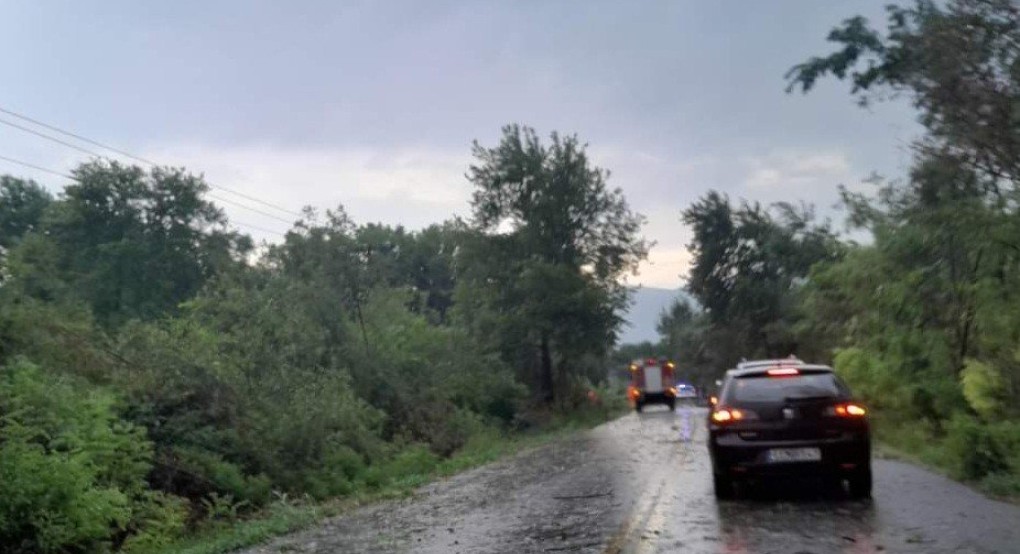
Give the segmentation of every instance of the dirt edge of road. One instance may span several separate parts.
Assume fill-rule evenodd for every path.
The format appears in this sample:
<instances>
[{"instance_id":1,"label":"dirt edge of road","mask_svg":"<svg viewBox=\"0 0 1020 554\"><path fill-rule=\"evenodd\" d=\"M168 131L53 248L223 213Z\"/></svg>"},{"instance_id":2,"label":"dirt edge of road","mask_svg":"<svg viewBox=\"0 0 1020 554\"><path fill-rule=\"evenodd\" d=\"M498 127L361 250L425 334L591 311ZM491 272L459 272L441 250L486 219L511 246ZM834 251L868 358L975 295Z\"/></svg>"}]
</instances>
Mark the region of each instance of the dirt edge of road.
<instances>
[{"instance_id":1,"label":"dirt edge of road","mask_svg":"<svg viewBox=\"0 0 1020 554\"><path fill-rule=\"evenodd\" d=\"M255 516L217 530L187 538L181 542L168 545L162 552L178 554L225 554L265 544L274 539L305 531L329 520L383 504L413 498L423 489L473 471L522 456L558 440L565 440L616 420L628 414L632 410L615 406L547 422L541 428L503 437L494 452L471 452L459 460L456 455L448 461L452 471L439 470L412 485L396 484L376 491L362 492L352 496L335 498L317 502L306 502L290 499L275 503Z\"/></svg>"}]
</instances>

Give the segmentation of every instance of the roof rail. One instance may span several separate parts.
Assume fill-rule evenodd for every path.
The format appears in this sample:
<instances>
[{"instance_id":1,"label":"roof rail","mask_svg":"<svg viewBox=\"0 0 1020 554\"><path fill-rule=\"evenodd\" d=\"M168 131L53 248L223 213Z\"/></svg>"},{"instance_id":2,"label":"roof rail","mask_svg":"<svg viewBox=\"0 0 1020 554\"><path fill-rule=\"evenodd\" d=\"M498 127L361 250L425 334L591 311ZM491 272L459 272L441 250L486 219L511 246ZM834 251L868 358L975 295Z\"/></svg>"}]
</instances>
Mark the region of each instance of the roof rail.
<instances>
[{"instance_id":1,"label":"roof rail","mask_svg":"<svg viewBox=\"0 0 1020 554\"><path fill-rule=\"evenodd\" d=\"M790 358L778 359L750 360L742 361L736 365L736 369L747 369L757 367L790 365L797 364L804 364L804 361L794 357L788 357Z\"/></svg>"}]
</instances>

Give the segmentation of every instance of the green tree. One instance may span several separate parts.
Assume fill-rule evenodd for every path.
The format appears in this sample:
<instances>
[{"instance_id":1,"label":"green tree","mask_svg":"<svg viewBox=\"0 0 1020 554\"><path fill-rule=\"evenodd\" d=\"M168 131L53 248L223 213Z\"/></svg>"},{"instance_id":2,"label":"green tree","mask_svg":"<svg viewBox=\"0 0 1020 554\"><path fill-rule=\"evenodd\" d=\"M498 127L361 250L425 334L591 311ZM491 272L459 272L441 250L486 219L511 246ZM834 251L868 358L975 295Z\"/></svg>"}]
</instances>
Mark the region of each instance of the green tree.
<instances>
[{"instance_id":1,"label":"green tree","mask_svg":"<svg viewBox=\"0 0 1020 554\"><path fill-rule=\"evenodd\" d=\"M238 263L251 248L251 239L226 230L226 219L218 208L202 198L208 187L201 179L177 169L157 168L149 171L95 160L74 170L75 183L66 187L62 198L49 204L36 231L21 240L25 253L11 253L23 263L10 266L11 275L36 296L85 302L103 325L116 326L132 318L150 319L173 311L179 303L193 296L208 278L220 270ZM54 281L50 290L40 289L38 282Z\"/></svg>"},{"instance_id":2,"label":"green tree","mask_svg":"<svg viewBox=\"0 0 1020 554\"><path fill-rule=\"evenodd\" d=\"M37 228L47 207L52 203L53 199L49 193L35 182L4 175L0 177L0 284L9 276L7 256L9 252L20 240L26 234Z\"/></svg>"},{"instance_id":3,"label":"green tree","mask_svg":"<svg viewBox=\"0 0 1020 554\"><path fill-rule=\"evenodd\" d=\"M657 326L661 347L676 364L678 377L703 387L711 385L725 367L719 367L713 358L716 354L715 342L726 335L718 332L712 337L712 328L706 313L695 307L692 302L685 298L679 298L661 313Z\"/></svg>"},{"instance_id":4,"label":"green tree","mask_svg":"<svg viewBox=\"0 0 1020 554\"><path fill-rule=\"evenodd\" d=\"M826 74L849 79L862 102L871 101L887 93L909 95L928 133L915 144L917 155L908 181L884 185L875 199L843 192L852 223L872 231L887 279L903 280L903 298L896 300L912 309L891 311L905 326L914 325L941 334L948 347L942 369L955 379L969 358L982 348L978 326L985 317L979 304L997 295L999 302L1013 302L1003 287L1015 269L1017 252L1015 215L1020 173L1020 136L1015 117L1020 79L1015 69L1020 57L1020 12L1014 2L995 0L956 0L943 4L920 0L907 7L890 6L888 27L884 35L860 17L851 18L830 33L829 40L841 46L836 52L798 64L789 72L790 87L808 91ZM1011 352L995 355L1008 365Z\"/></svg>"},{"instance_id":5,"label":"green tree","mask_svg":"<svg viewBox=\"0 0 1020 554\"><path fill-rule=\"evenodd\" d=\"M927 129L927 136L917 147L951 154L964 164L989 175L981 184L995 194L1000 184L1016 183L1020 169L1020 127L1016 125L1017 64L1020 59L1020 6L1009 0L952 0L944 3L927 0L918 0L909 6L888 6L888 26L884 34L870 26L867 20L859 16L850 18L829 33L828 40L839 45L838 50L826 56L814 57L792 68L787 75L790 89L810 90L820 78L830 75L851 81L853 93L864 103L896 95L907 95L918 110L920 121Z\"/></svg>"},{"instance_id":6,"label":"green tree","mask_svg":"<svg viewBox=\"0 0 1020 554\"><path fill-rule=\"evenodd\" d=\"M1020 325L1020 295L1016 294L1020 259L1017 222L1020 176L1020 128L1016 123L1020 92L1020 7L1008 0L952 0L945 3L919 0L907 6L890 6L886 32L875 30L861 16L848 19L828 35L838 50L795 66L788 75L791 89L809 90L825 75L851 80L853 93L864 103L906 95L916 108L926 134L914 144L915 162L906 180L881 183L873 196L842 191L851 224L871 232L873 244L853 247L843 261L815 268L804 304L813 324L838 340L837 368L877 406L894 414L896 419L920 422L922 449L933 443L943 447L945 463L957 476L1020 483L1020 428L1016 423L1020 376L1017 342Z\"/></svg>"},{"instance_id":7,"label":"green tree","mask_svg":"<svg viewBox=\"0 0 1020 554\"><path fill-rule=\"evenodd\" d=\"M53 201L52 195L34 181L15 178L4 174L0 179L0 251L7 250L14 246L17 240L25 234L36 229L39 224L46 209Z\"/></svg>"},{"instance_id":8,"label":"green tree","mask_svg":"<svg viewBox=\"0 0 1020 554\"><path fill-rule=\"evenodd\" d=\"M392 227L379 224L370 224L358 227L354 239L364 258L369 280L373 286L384 285L389 287L404 288L412 293L409 307L414 311L422 314L439 323L445 323L452 304L452 297L455 284L454 256L467 233L471 232L462 221L454 220L441 224L435 224L416 232L406 231L402 226Z\"/></svg>"},{"instance_id":9,"label":"green tree","mask_svg":"<svg viewBox=\"0 0 1020 554\"><path fill-rule=\"evenodd\" d=\"M500 143L493 149L474 144L475 165L469 167L468 178L475 185L472 201L474 227L485 237L467 244L463 258L465 290L471 290L475 306L497 314L491 320L506 337L500 340L513 363L537 369L533 380L540 398L547 403L554 401L557 387L565 387L582 368L592 366L583 360L586 354L603 355L612 345L628 295L619 278L646 256L647 244L638 236L643 218L631 212L620 190L607 187L608 172L592 165L578 137L551 134L549 146L543 145L533 129L514 125L504 128Z\"/></svg>"},{"instance_id":10,"label":"green tree","mask_svg":"<svg viewBox=\"0 0 1020 554\"><path fill-rule=\"evenodd\" d=\"M719 370L730 367L742 357L783 357L793 354L809 356L817 353L817 348L798 335L797 295L814 263L837 259L842 249L827 224L814 225L812 211L806 207L796 208L788 203L773 206L776 216L757 204L744 203L735 208L725 195L711 191L683 212L683 221L693 229L693 237L689 247L694 256L686 288L703 308L704 339L712 344L713 352L703 351L704 361Z\"/></svg>"}]
</instances>

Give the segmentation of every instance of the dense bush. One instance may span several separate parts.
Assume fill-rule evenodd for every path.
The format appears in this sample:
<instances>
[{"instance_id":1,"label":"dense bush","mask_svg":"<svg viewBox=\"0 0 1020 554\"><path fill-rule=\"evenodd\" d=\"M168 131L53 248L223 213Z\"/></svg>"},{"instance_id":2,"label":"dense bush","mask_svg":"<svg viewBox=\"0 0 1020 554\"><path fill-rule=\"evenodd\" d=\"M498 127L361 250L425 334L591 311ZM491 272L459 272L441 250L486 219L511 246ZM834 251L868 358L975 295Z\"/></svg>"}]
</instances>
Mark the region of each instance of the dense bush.
<instances>
[{"instance_id":1,"label":"dense bush","mask_svg":"<svg viewBox=\"0 0 1020 554\"><path fill-rule=\"evenodd\" d=\"M120 419L115 413L113 396L78 380L50 375L27 361L17 360L0 369L0 538L0 542L15 552L62 552L67 550L100 551L111 547L130 532L137 543L157 543L180 532L183 524L181 504L170 497L149 491L145 478L151 466L152 448L142 429Z\"/></svg>"},{"instance_id":2,"label":"dense bush","mask_svg":"<svg viewBox=\"0 0 1020 554\"><path fill-rule=\"evenodd\" d=\"M377 287L364 295L361 323L342 317L324 324L319 295L270 273L254 279L222 280L182 308L179 316L151 322L131 321L113 332L96 328L85 309L41 302L9 288L0 294L0 324L5 358L36 355L55 370L46 372L24 361L12 362L5 370L3 392L3 475L8 476L0 486L4 542L28 551L128 549L138 551L158 549L187 528L201 527L267 505L276 490L320 499L422 480L437 469L440 461L494 428L508 428L525 400L525 391L499 357L476 346L460 328L436 325L409 306L407 292ZM52 449L44 435L61 442L91 440L75 450ZM118 390L118 402L101 387Z\"/></svg>"},{"instance_id":3,"label":"dense bush","mask_svg":"<svg viewBox=\"0 0 1020 554\"><path fill-rule=\"evenodd\" d=\"M1008 445L1004 443L1002 433L1005 429L984 425L973 417L957 414L948 423L944 440L945 451L949 468L953 475L959 478L976 480L992 474L1009 471L1009 456ZM1015 428L1010 431L1016 432Z\"/></svg>"},{"instance_id":4,"label":"dense bush","mask_svg":"<svg viewBox=\"0 0 1020 554\"><path fill-rule=\"evenodd\" d=\"M395 291L376 290L366 299L365 347L352 350L352 371L356 377L355 382L363 394L387 413L387 434L431 445L439 453L447 455L460 446L481 423L508 424L526 395L523 388L514 378L512 370L497 356L481 348L460 328L430 326L425 318L405 309L406 295Z\"/></svg>"},{"instance_id":5,"label":"dense bush","mask_svg":"<svg viewBox=\"0 0 1020 554\"><path fill-rule=\"evenodd\" d=\"M160 465L156 473L165 486L196 498L216 492L258 505L269 499L271 487L323 497L347 491L350 487L340 473L333 477L327 461L351 453L366 460L381 451L378 430L379 413L353 394L347 373L341 368L297 365L308 362L300 347L316 350L323 348L313 332L302 336L294 332L299 321L285 325L264 321L258 316L237 317L206 313L204 307L194 307L188 317L159 324L130 325L121 333L121 351L131 368L122 385L132 400L134 417L151 429ZM247 305L273 304L274 299L254 291L235 299ZM271 344L291 344L294 348L274 349ZM274 314L270 308L261 313Z\"/></svg>"}]
</instances>

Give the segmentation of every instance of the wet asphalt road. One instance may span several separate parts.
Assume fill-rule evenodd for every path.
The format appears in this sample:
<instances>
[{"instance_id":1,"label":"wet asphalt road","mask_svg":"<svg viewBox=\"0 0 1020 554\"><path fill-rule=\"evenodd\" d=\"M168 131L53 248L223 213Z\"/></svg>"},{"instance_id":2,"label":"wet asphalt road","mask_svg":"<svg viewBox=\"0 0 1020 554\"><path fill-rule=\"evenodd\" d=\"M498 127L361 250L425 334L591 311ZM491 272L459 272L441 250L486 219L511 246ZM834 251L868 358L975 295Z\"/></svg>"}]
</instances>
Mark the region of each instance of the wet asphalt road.
<instances>
[{"instance_id":1,"label":"wet asphalt road","mask_svg":"<svg viewBox=\"0 0 1020 554\"><path fill-rule=\"evenodd\" d=\"M875 484L874 500L857 501L808 480L749 492L737 500L717 502L712 494L711 471L705 444L704 408L679 408L676 414L654 406L642 414L631 414L602 426L422 488L413 498L373 505L330 520L314 528L272 542L247 553L512 553L567 552L616 554L681 552L702 553L915 553L1020 553L1020 507L987 499L968 488L915 466L890 460L874 460Z\"/></svg>"}]
</instances>

